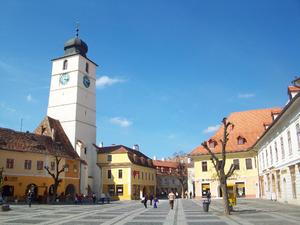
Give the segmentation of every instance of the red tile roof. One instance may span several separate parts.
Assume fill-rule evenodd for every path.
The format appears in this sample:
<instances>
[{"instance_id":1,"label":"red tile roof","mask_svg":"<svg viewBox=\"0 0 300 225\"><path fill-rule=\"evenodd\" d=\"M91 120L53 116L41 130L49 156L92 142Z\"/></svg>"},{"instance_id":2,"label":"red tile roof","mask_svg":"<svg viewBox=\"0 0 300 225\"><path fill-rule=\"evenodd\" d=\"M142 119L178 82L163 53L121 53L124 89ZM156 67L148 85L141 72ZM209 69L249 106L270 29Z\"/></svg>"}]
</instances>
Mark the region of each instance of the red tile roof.
<instances>
[{"instance_id":1,"label":"red tile roof","mask_svg":"<svg viewBox=\"0 0 300 225\"><path fill-rule=\"evenodd\" d=\"M226 150L228 152L235 152L246 151L253 146L257 139L264 133L265 129L264 124L269 124L273 122L272 113L274 111L278 112L281 108L271 108L269 109L262 109L245 111L239 112L235 112L229 115L228 121L234 124L234 129L230 132ZM221 153L221 144L220 140L223 135L223 126L221 126L215 134L207 140L213 139L217 142L216 148L212 149L214 153ZM210 154L200 145L189 154L191 155L195 155ZM246 141L244 144L238 145L237 138L240 136L246 139Z\"/></svg>"},{"instance_id":2,"label":"red tile roof","mask_svg":"<svg viewBox=\"0 0 300 225\"><path fill-rule=\"evenodd\" d=\"M170 168L177 168L178 166L178 162L170 161L154 160L153 161L153 165L156 167L162 167L167 168L165 167Z\"/></svg>"},{"instance_id":3,"label":"red tile roof","mask_svg":"<svg viewBox=\"0 0 300 225\"><path fill-rule=\"evenodd\" d=\"M299 92L300 90L300 88L295 86L289 86L288 88L288 92Z\"/></svg>"},{"instance_id":4,"label":"red tile roof","mask_svg":"<svg viewBox=\"0 0 300 225\"><path fill-rule=\"evenodd\" d=\"M153 168L153 160L148 157L141 152L130 148L123 145L116 145L103 147L99 147L95 145L94 145L98 151L97 153L100 154L104 154L102 153L108 154L127 153L129 158L132 163L139 165Z\"/></svg>"},{"instance_id":5,"label":"red tile roof","mask_svg":"<svg viewBox=\"0 0 300 225\"><path fill-rule=\"evenodd\" d=\"M45 126L45 131L43 135L41 134L25 132L20 132L5 128L0 128L0 150L14 151L27 152L31 152L43 154L57 155L58 156L74 159L80 159L80 158L73 148L65 134L59 122L47 116L42 122ZM53 127L56 133L56 138L54 141L51 137L51 131ZM40 128L38 126L37 130Z\"/></svg>"}]
</instances>

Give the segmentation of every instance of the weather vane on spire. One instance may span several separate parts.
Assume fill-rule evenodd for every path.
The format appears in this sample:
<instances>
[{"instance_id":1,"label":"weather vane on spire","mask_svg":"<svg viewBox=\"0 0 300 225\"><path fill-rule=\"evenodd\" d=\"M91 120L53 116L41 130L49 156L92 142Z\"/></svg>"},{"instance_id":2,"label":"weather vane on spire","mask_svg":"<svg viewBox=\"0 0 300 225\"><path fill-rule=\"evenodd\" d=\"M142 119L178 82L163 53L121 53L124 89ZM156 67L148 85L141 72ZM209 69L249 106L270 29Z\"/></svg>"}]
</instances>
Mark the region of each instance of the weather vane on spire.
<instances>
[{"instance_id":1,"label":"weather vane on spire","mask_svg":"<svg viewBox=\"0 0 300 225\"><path fill-rule=\"evenodd\" d=\"M79 34L79 22L76 22L76 38L78 38Z\"/></svg>"}]
</instances>

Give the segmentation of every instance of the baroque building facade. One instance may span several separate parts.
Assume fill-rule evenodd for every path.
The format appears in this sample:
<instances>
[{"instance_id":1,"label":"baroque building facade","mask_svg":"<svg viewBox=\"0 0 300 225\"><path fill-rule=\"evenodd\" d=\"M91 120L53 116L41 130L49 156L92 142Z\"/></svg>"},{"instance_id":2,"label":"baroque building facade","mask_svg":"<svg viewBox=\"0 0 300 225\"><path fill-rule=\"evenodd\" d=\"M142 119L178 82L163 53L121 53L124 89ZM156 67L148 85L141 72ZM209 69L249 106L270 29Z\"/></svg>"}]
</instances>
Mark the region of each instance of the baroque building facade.
<instances>
[{"instance_id":1,"label":"baroque building facade","mask_svg":"<svg viewBox=\"0 0 300 225\"><path fill-rule=\"evenodd\" d=\"M256 143L255 147L258 153L260 193L262 198L295 204L300 204L300 88L295 86L290 86L288 89L289 100L281 112L276 118L273 123L269 125L267 130L259 139Z\"/></svg>"}]
</instances>

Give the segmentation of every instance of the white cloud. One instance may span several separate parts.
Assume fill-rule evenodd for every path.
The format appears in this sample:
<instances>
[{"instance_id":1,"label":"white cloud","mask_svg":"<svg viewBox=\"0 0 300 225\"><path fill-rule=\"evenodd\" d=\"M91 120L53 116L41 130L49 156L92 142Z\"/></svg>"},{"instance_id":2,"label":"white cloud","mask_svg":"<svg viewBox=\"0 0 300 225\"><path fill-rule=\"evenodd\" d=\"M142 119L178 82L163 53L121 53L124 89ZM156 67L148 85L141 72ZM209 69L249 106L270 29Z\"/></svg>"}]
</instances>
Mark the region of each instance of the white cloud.
<instances>
[{"instance_id":1,"label":"white cloud","mask_svg":"<svg viewBox=\"0 0 300 225\"><path fill-rule=\"evenodd\" d=\"M132 122L126 119L127 118L114 117L110 119L110 122L113 124L117 125L121 127L128 127L132 125Z\"/></svg>"},{"instance_id":2,"label":"white cloud","mask_svg":"<svg viewBox=\"0 0 300 225\"><path fill-rule=\"evenodd\" d=\"M204 133L211 133L217 131L219 129L220 125L216 125L214 126L210 126L206 128L203 132Z\"/></svg>"},{"instance_id":3,"label":"white cloud","mask_svg":"<svg viewBox=\"0 0 300 225\"><path fill-rule=\"evenodd\" d=\"M17 112L16 109L13 108L7 105L3 102L0 103L0 108L4 110L9 113L16 113Z\"/></svg>"},{"instance_id":4,"label":"white cloud","mask_svg":"<svg viewBox=\"0 0 300 225\"><path fill-rule=\"evenodd\" d=\"M166 137L169 139L171 139L171 140L176 138L176 135L174 134L170 134Z\"/></svg>"},{"instance_id":5,"label":"white cloud","mask_svg":"<svg viewBox=\"0 0 300 225\"><path fill-rule=\"evenodd\" d=\"M26 100L29 102L31 102L33 99L31 95L32 94L29 94L26 96Z\"/></svg>"},{"instance_id":6,"label":"white cloud","mask_svg":"<svg viewBox=\"0 0 300 225\"><path fill-rule=\"evenodd\" d=\"M251 93L247 93L243 94L238 94L238 98L248 99L249 98L255 97L255 94Z\"/></svg>"},{"instance_id":7,"label":"white cloud","mask_svg":"<svg viewBox=\"0 0 300 225\"><path fill-rule=\"evenodd\" d=\"M100 88L102 88L113 85L117 83L121 83L125 81L126 80L115 78L111 78L107 76L103 76L99 77L96 81L96 86Z\"/></svg>"}]
</instances>

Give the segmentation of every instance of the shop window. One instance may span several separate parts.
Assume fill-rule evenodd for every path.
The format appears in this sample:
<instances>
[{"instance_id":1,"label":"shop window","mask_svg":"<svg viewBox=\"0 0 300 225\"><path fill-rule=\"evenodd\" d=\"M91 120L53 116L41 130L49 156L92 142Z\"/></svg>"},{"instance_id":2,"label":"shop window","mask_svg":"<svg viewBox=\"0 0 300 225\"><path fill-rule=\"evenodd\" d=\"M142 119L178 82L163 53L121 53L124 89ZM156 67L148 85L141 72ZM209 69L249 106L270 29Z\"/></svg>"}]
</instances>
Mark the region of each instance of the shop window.
<instances>
[{"instance_id":1,"label":"shop window","mask_svg":"<svg viewBox=\"0 0 300 225\"><path fill-rule=\"evenodd\" d=\"M53 160L50 164L50 168L52 171L55 170L55 162Z\"/></svg>"},{"instance_id":2,"label":"shop window","mask_svg":"<svg viewBox=\"0 0 300 225\"><path fill-rule=\"evenodd\" d=\"M24 169L30 170L31 168L31 162L33 161L29 160L25 160L24 167Z\"/></svg>"},{"instance_id":3,"label":"shop window","mask_svg":"<svg viewBox=\"0 0 300 225\"><path fill-rule=\"evenodd\" d=\"M110 162L112 161L112 155L107 155L107 161Z\"/></svg>"},{"instance_id":4,"label":"shop window","mask_svg":"<svg viewBox=\"0 0 300 225\"><path fill-rule=\"evenodd\" d=\"M63 70L66 70L68 66L68 60L64 60L63 65Z\"/></svg>"},{"instance_id":5,"label":"shop window","mask_svg":"<svg viewBox=\"0 0 300 225\"><path fill-rule=\"evenodd\" d=\"M202 162L202 172L207 172L207 161L203 161L205 162Z\"/></svg>"},{"instance_id":6,"label":"shop window","mask_svg":"<svg viewBox=\"0 0 300 225\"><path fill-rule=\"evenodd\" d=\"M247 158L246 161L246 168L247 170L252 169L252 159L251 158Z\"/></svg>"},{"instance_id":7,"label":"shop window","mask_svg":"<svg viewBox=\"0 0 300 225\"><path fill-rule=\"evenodd\" d=\"M111 196L115 196L115 186L113 183L112 185L108 185L108 191L110 195Z\"/></svg>"},{"instance_id":8,"label":"shop window","mask_svg":"<svg viewBox=\"0 0 300 225\"><path fill-rule=\"evenodd\" d=\"M37 170L43 170L43 161L37 161Z\"/></svg>"},{"instance_id":9,"label":"shop window","mask_svg":"<svg viewBox=\"0 0 300 225\"><path fill-rule=\"evenodd\" d=\"M116 185L116 190L117 196L123 196L123 185Z\"/></svg>"},{"instance_id":10,"label":"shop window","mask_svg":"<svg viewBox=\"0 0 300 225\"><path fill-rule=\"evenodd\" d=\"M236 189L237 197L244 197L245 195L245 183L243 182L238 182L234 183L236 184Z\"/></svg>"},{"instance_id":11,"label":"shop window","mask_svg":"<svg viewBox=\"0 0 300 225\"><path fill-rule=\"evenodd\" d=\"M107 178L110 179L112 178L112 175L111 170L106 171L109 172L107 174Z\"/></svg>"},{"instance_id":12,"label":"shop window","mask_svg":"<svg viewBox=\"0 0 300 225\"><path fill-rule=\"evenodd\" d=\"M123 176L122 171L122 169L121 169L119 170L118 171L118 178L121 179L122 179L122 174Z\"/></svg>"},{"instance_id":13,"label":"shop window","mask_svg":"<svg viewBox=\"0 0 300 225\"><path fill-rule=\"evenodd\" d=\"M202 197L206 197L207 196L207 192L210 191L210 184L208 183L202 183Z\"/></svg>"},{"instance_id":14,"label":"shop window","mask_svg":"<svg viewBox=\"0 0 300 225\"><path fill-rule=\"evenodd\" d=\"M235 170L240 170L240 168L239 159L235 159L234 158L233 163L235 167Z\"/></svg>"},{"instance_id":15,"label":"shop window","mask_svg":"<svg viewBox=\"0 0 300 225\"><path fill-rule=\"evenodd\" d=\"M6 162L6 168L10 169L14 168L14 159L7 159Z\"/></svg>"}]
</instances>

